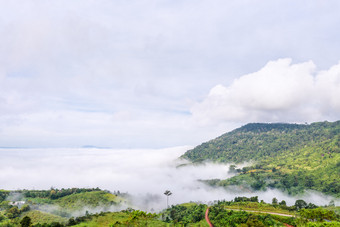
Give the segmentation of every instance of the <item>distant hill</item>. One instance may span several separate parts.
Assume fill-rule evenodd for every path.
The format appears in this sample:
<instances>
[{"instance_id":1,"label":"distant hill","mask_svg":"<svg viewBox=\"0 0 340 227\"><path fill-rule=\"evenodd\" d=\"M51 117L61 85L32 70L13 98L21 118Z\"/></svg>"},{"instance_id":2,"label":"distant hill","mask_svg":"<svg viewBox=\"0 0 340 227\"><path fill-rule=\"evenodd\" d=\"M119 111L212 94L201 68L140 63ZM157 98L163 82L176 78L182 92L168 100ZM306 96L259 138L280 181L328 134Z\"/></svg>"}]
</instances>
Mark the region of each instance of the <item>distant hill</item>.
<instances>
[{"instance_id":1,"label":"distant hill","mask_svg":"<svg viewBox=\"0 0 340 227\"><path fill-rule=\"evenodd\" d=\"M130 206L126 198L128 194L118 192L113 194L108 191L104 191L98 188L76 188L60 189L52 188L49 190L18 190L12 191L4 190L0 190L0 226L19 226L19 219L22 219L26 216L30 218L31 222L34 226L64 226L72 216L89 216L90 213L94 213L107 211L111 209L119 209L123 206ZM79 222L82 221L75 219Z\"/></svg>"},{"instance_id":2,"label":"distant hill","mask_svg":"<svg viewBox=\"0 0 340 227\"><path fill-rule=\"evenodd\" d=\"M271 124L263 123L251 123L227 133L217 138L202 144L186 152L182 157L190 160L193 162L199 162L207 160L229 163L239 163L252 161L256 163L252 166L239 170L230 169L239 173L236 177L221 181L213 181L215 184L224 186L233 185L249 185L254 189L263 189L267 187L279 188L295 194L306 189L312 189L324 192L330 194L340 195L340 184L339 180L340 172L340 121L335 122L321 122L309 124L295 124L275 123Z\"/></svg>"}]
</instances>

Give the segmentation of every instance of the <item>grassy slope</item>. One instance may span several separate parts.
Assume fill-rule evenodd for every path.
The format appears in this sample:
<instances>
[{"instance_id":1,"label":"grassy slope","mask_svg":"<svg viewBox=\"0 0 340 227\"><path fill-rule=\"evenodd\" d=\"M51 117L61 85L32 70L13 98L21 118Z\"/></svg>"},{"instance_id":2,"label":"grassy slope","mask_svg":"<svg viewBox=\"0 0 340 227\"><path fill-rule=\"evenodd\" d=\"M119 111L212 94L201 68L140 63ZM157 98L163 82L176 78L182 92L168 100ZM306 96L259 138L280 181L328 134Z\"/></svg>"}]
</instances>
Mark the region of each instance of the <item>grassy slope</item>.
<instances>
[{"instance_id":1,"label":"grassy slope","mask_svg":"<svg viewBox=\"0 0 340 227\"><path fill-rule=\"evenodd\" d=\"M58 199L40 198L27 198L27 201L31 204L44 204L55 205L65 210L72 211L80 209L87 207L92 208L100 206L103 207L107 206L116 205L126 201L124 198L112 194L104 191L93 191L89 192L85 192L77 193L65 196Z\"/></svg>"},{"instance_id":2,"label":"grassy slope","mask_svg":"<svg viewBox=\"0 0 340 227\"><path fill-rule=\"evenodd\" d=\"M240 209L252 211L257 211L270 212L284 214L294 215L295 213L285 209L283 209L279 206L272 206L271 204L254 202L236 202L230 205L225 205L225 208L232 209Z\"/></svg>"},{"instance_id":3,"label":"grassy slope","mask_svg":"<svg viewBox=\"0 0 340 227\"><path fill-rule=\"evenodd\" d=\"M80 223L76 225L73 226L78 227L87 227L108 226L112 226L110 225L119 226L140 226L161 227L170 227L175 225L171 223L168 223L158 220L154 218L137 218L135 221L131 222L131 218L129 214L122 212L112 212L106 214L102 216L94 217L91 220ZM191 223L186 226L190 227L208 227L208 225L205 220L203 220L197 223ZM180 226L181 225L176 225L176 226Z\"/></svg>"},{"instance_id":4,"label":"grassy slope","mask_svg":"<svg viewBox=\"0 0 340 227\"><path fill-rule=\"evenodd\" d=\"M120 197L116 197L118 196L102 191L95 191L91 192L85 192L77 194L74 194L60 198L55 201L55 204L60 206L60 207L72 210L80 209L84 207L89 207L106 206L115 205L125 200Z\"/></svg>"},{"instance_id":5,"label":"grassy slope","mask_svg":"<svg viewBox=\"0 0 340 227\"><path fill-rule=\"evenodd\" d=\"M204 160L209 160L221 162L233 162L238 163L253 160L258 164L243 171L243 174L219 183L218 184L223 186L235 184L252 184L254 189L260 189L268 186L283 189L293 194L301 191L304 189L312 189L339 196L340 194L340 184L338 180L340 172L340 121L332 123L327 122L315 123L309 125L287 124L249 124L196 147L185 153L182 157L197 162Z\"/></svg>"},{"instance_id":6,"label":"grassy slope","mask_svg":"<svg viewBox=\"0 0 340 227\"><path fill-rule=\"evenodd\" d=\"M22 219L25 216L27 216L31 218L33 224L42 223L47 223L49 224L53 222L66 223L68 219L55 215L44 212L39 211L35 210L31 210L31 211L26 212L21 215Z\"/></svg>"},{"instance_id":7,"label":"grassy slope","mask_svg":"<svg viewBox=\"0 0 340 227\"><path fill-rule=\"evenodd\" d=\"M94 217L89 221L86 221L79 224L75 225L75 227L87 227L106 226L110 226L114 224L117 224L114 226L127 226L128 222L131 226L166 226L162 221L156 220L152 218L139 218L134 221L131 221L129 215L123 212L115 212L113 213L108 213L102 216ZM117 223L122 223L120 224Z\"/></svg>"}]
</instances>

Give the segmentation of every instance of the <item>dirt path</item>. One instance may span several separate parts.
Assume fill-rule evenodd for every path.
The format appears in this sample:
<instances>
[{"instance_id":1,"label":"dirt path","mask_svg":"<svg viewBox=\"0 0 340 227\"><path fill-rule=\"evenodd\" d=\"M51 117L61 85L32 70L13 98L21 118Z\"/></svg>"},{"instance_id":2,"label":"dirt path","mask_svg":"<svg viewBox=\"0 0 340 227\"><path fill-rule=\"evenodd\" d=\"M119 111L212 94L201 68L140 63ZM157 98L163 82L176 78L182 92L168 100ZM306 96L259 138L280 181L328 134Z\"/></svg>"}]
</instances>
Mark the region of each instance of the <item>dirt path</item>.
<instances>
[{"instance_id":1,"label":"dirt path","mask_svg":"<svg viewBox=\"0 0 340 227\"><path fill-rule=\"evenodd\" d=\"M209 209L208 207L205 213L205 217L207 224L208 222L209 227L213 227L212 223L210 221L208 216L209 210Z\"/></svg>"}]
</instances>

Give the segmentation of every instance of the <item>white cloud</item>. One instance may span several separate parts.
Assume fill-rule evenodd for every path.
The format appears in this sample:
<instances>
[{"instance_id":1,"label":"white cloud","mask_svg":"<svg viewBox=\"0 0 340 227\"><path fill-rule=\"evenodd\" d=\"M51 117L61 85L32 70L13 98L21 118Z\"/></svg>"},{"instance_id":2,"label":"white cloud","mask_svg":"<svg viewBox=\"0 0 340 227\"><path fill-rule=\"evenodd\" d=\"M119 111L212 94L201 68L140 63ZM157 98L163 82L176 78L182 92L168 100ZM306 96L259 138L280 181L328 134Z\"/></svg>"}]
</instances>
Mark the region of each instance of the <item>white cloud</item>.
<instances>
[{"instance_id":1,"label":"white cloud","mask_svg":"<svg viewBox=\"0 0 340 227\"><path fill-rule=\"evenodd\" d=\"M0 1L0 64L0 146L41 146L40 139L44 136L43 144L56 146L55 135L62 136L64 142L71 146L87 143L89 137L96 143L104 145L111 141L111 146L119 146L114 141L122 141L135 147L173 146L183 144L196 144L233 128L230 123L215 127L200 127L189 117L192 104L202 99L210 88L217 84L228 84L235 79L234 91L226 87L215 88L212 93L225 89L233 96L227 95L230 104L227 115L223 106L226 98L217 98L201 110L194 111L200 122L220 119L223 114L230 120L247 118L252 121L258 119L274 119L279 120L292 115L284 106L295 106L306 98L300 93L293 93L291 88L277 86L283 75L264 81L262 86L267 86L266 91L253 89L251 80L246 78L237 80L240 76L258 69L268 60L286 56L300 62L312 59L322 70L340 59L338 36L339 3L335 1L326 4L317 2L310 3L308 8L304 3L293 1L234 1L164 1L158 2L146 0L134 1L62 1L5 1ZM320 116L307 119L321 119L330 108L340 109L337 103L338 88L334 85L328 103L315 99L315 106L321 106L325 110L315 112L315 108L308 106L299 109L300 115ZM308 70L314 70L311 62L302 66L286 67L282 61L282 74L291 74L295 70L302 70L302 76L296 82L301 89L309 90L310 82L306 81L302 89L300 81L308 78ZM254 98L250 99L236 89L248 89ZM96 131L103 139L95 138L91 130ZM282 92L271 91L268 84ZM136 142L136 137L143 138L145 142ZM75 134L67 139L71 130ZM253 115L249 118L249 108ZM94 121L95 115L101 118ZM280 101L272 104L273 99ZM329 119L335 118L334 113ZM112 137L120 134L125 136ZM313 96L323 96L318 93ZM76 137L88 133L83 137Z\"/></svg>"},{"instance_id":2,"label":"white cloud","mask_svg":"<svg viewBox=\"0 0 340 227\"><path fill-rule=\"evenodd\" d=\"M227 190L220 188L211 188L196 180L201 179L223 179L233 176L228 173L229 165L207 163L203 165L190 165L177 168L177 164L186 163L176 159L190 147L178 147L164 149L139 149L129 150L107 149L90 149L86 148L78 149L63 148L51 149L0 149L0 176L1 188L8 189L48 189L52 186L59 188L80 187L97 187L113 191L128 192L134 196L134 203L144 209L163 209L166 205L166 200L163 194L165 190L170 190L173 194L169 199L171 204L182 203L192 201L198 201L207 202L220 199L232 200L236 196L257 196L269 203L275 197L280 200L284 200L291 205L299 198L318 204L328 204L332 197L314 193L293 197L287 195L277 190L269 190L265 192L255 192L243 191L239 188Z\"/></svg>"},{"instance_id":3,"label":"white cloud","mask_svg":"<svg viewBox=\"0 0 340 227\"><path fill-rule=\"evenodd\" d=\"M242 76L236 79L228 86L218 85L212 88L208 96L202 101L193 106L192 111L194 118L203 124L208 124L227 121L236 122L271 122L275 121L284 122L303 122L329 120L337 120L340 115L340 63L325 71L317 72L316 67L311 61L298 64L292 64L290 59L278 59L280 60L268 62L263 68L256 72Z\"/></svg>"}]
</instances>

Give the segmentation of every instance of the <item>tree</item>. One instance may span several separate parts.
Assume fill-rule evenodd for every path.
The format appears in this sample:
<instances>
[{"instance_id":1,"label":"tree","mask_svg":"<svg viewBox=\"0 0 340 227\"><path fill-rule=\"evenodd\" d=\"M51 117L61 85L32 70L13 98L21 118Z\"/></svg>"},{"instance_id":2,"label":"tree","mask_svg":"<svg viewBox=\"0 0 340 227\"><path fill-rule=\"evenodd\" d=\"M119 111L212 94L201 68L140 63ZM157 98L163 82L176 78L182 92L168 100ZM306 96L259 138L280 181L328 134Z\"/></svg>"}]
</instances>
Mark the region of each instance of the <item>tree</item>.
<instances>
[{"instance_id":1,"label":"tree","mask_svg":"<svg viewBox=\"0 0 340 227\"><path fill-rule=\"evenodd\" d=\"M286 202L287 201L283 200L278 204L282 206L286 206Z\"/></svg>"},{"instance_id":2,"label":"tree","mask_svg":"<svg viewBox=\"0 0 340 227\"><path fill-rule=\"evenodd\" d=\"M246 223L249 226L264 227L266 226L259 220L257 216L253 215L251 215L248 219Z\"/></svg>"},{"instance_id":3,"label":"tree","mask_svg":"<svg viewBox=\"0 0 340 227\"><path fill-rule=\"evenodd\" d=\"M295 205L296 209L299 210L307 207L307 203L303 200L296 200Z\"/></svg>"},{"instance_id":4,"label":"tree","mask_svg":"<svg viewBox=\"0 0 340 227\"><path fill-rule=\"evenodd\" d=\"M26 212L30 210L30 209L29 205L26 204L22 206L20 210L21 214L23 212Z\"/></svg>"},{"instance_id":5,"label":"tree","mask_svg":"<svg viewBox=\"0 0 340 227\"><path fill-rule=\"evenodd\" d=\"M32 222L31 224L31 218L27 216L26 216L20 221L21 227L27 227L31 226Z\"/></svg>"},{"instance_id":6,"label":"tree","mask_svg":"<svg viewBox=\"0 0 340 227\"><path fill-rule=\"evenodd\" d=\"M335 203L334 200L331 200L328 205L328 206L335 207Z\"/></svg>"},{"instance_id":7,"label":"tree","mask_svg":"<svg viewBox=\"0 0 340 227\"><path fill-rule=\"evenodd\" d=\"M53 227L63 227L63 224L62 224L58 222L52 222L50 226Z\"/></svg>"},{"instance_id":8,"label":"tree","mask_svg":"<svg viewBox=\"0 0 340 227\"><path fill-rule=\"evenodd\" d=\"M272 205L277 205L278 204L278 200L274 197L272 200Z\"/></svg>"},{"instance_id":9,"label":"tree","mask_svg":"<svg viewBox=\"0 0 340 227\"><path fill-rule=\"evenodd\" d=\"M255 197L251 197L250 200L252 202L257 202L258 204L258 196L253 196Z\"/></svg>"},{"instance_id":10,"label":"tree","mask_svg":"<svg viewBox=\"0 0 340 227\"><path fill-rule=\"evenodd\" d=\"M67 226L72 226L77 224L77 223L73 217L71 217L68 221Z\"/></svg>"},{"instance_id":11,"label":"tree","mask_svg":"<svg viewBox=\"0 0 340 227\"><path fill-rule=\"evenodd\" d=\"M167 197L167 209L168 207L168 197L173 194L172 193L172 192L168 190L167 189L164 193Z\"/></svg>"},{"instance_id":12,"label":"tree","mask_svg":"<svg viewBox=\"0 0 340 227\"><path fill-rule=\"evenodd\" d=\"M14 206L16 207L13 207L9 209L8 209L7 213L7 217L10 219L12 219L18 217L20 214L20 209L19 211L18 207Z\"/></svg>"}]
</instances>

